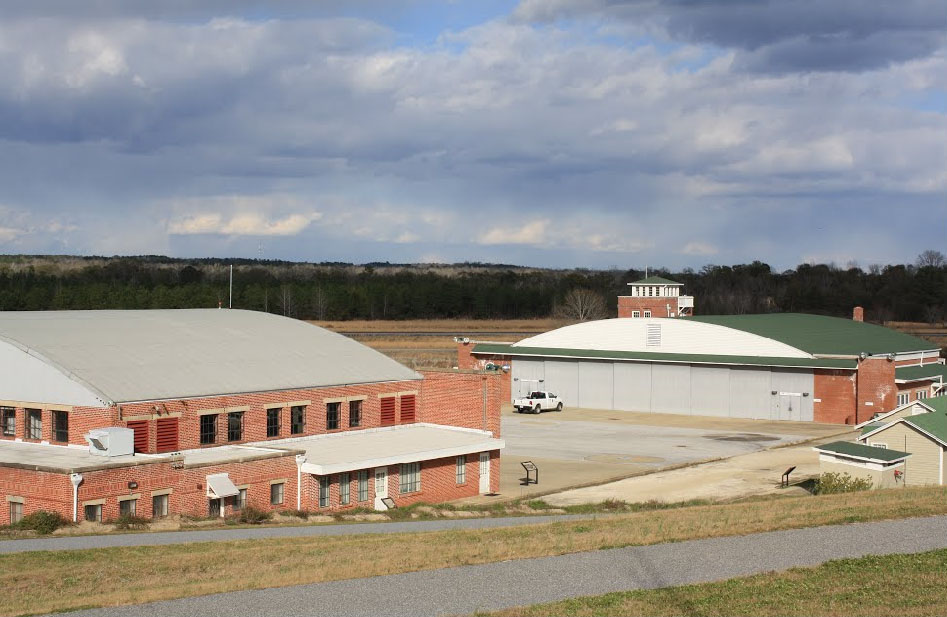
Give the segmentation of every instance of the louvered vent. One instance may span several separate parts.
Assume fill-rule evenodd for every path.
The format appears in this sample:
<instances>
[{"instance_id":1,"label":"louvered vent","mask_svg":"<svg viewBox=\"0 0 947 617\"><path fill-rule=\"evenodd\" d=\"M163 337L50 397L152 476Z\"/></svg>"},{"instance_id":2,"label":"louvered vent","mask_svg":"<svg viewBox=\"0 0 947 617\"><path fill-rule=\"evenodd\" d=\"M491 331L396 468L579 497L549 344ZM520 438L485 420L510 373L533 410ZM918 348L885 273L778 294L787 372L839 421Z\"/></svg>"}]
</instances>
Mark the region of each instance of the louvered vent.
<instances>
[{"instance_id":1,"label":"louvered vent","mask_svg":"<svg viewBox=\"0 0 947 617\"><path fill-rule=\"evenodd\" d=\"M647 324L646 343L646 347L661 347L661 324Z\"/></svg>"}]
</instances>

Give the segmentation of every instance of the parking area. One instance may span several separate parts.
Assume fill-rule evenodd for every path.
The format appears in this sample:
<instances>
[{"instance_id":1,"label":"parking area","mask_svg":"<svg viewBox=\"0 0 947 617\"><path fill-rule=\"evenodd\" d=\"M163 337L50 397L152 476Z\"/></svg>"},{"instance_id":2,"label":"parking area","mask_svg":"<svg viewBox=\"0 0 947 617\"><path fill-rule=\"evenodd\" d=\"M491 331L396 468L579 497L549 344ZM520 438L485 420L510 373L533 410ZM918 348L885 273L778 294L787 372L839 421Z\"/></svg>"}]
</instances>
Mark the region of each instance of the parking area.
<instances>
[{"instance_id":1,"label":"parking area","mask_svg":"<svg viewBox=\"0 0 947 617\"><path fill-rule=\"evenodd\" d=\"M836 435L846 431L846 427L812 423L784 422L567 408L561 412L548 412L538 415L515 413L508 407L502 414L502 433L507 445L502 454L500 499L520 498L539 493L548 493L576 486L599 484L633 475L701 461L733 457L787 444ZM527 460L535 462L540 471L540 484L527 487L520 483L525 474L520 462Z\"/></svg>"}]
</instances>

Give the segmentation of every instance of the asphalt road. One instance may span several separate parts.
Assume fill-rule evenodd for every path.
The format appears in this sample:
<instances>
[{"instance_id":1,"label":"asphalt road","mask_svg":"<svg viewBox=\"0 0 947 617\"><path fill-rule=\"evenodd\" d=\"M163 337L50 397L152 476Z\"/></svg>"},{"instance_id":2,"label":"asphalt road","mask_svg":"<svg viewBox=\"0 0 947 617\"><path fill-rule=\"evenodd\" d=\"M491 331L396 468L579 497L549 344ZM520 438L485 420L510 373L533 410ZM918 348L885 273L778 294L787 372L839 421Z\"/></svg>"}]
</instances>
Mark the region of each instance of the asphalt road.
<instances>
[{"instance_id":1,"label":"asphalt road","mask_svg":"<svg viewBox=\"0 0 947 617\"><path fill-rule=\"evenodd\" d=\"M601 551L299 586L228 593L141 605L75 612L69 614L76 617L191 616L250 616L303 615L366 616L395 615L413 616L465 614L623 590L657 588L725 579L798 566L813 566L832 559L873 554L912 553L947 547L947 516L814 528ZM682 606L682 614L693 612Z\"/></svg>"},{"instance_id":2,"label":"asphalt road","mask_svg":"<svg viewBox=\"0 0 947 617\"><path fill-rule=\"evenodd\" d=\"M202 542L297 537L329 536L436 531L458 529L481 529L547 523L565 520L591 518L595 515L540 515L537 516L458 519L442 519L425 521L336 524L301 526L199 530L125 534L38 538L0 541L0 554L46 550L58 551L130 546L150 546Z\"/></svg>"}]
</instances>

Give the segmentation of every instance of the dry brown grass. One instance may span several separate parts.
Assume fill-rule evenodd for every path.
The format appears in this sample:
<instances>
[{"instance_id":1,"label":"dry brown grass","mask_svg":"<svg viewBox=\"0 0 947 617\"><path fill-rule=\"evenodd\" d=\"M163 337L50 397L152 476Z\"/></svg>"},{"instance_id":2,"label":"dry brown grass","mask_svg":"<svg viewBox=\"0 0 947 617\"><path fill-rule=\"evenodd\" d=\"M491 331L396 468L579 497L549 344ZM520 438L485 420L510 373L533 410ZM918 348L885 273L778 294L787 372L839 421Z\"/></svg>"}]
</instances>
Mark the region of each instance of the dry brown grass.
<instances>
[{"instance_id":1,"label":"dry brown grass","mask_svg":"<svg viewBox=\"0 0 947 617\"><path fill-rule=\"evenodd\" d=\"M573 616L610 617L699 615L712 616L803 616L816 615L850 617L856 615L944 616L947 605L947 587L943 583L943 574L947 566L947 549L918 554L877 556L832 561L817 567L792 569L786 572L765 574L713 583L658 589L615 593L501 611L494 615L508 617Z\"/></svg>"},{"instance_id":2,"label":"dry brown grass","mask_svg":"<svg viewBox=\"0 0 947 617\"><path fill-rule=\"evenodd\" d=\"M339 332L443 332L449 335L461 335L482 332L515 332L527 334L544 332L567 324L565 320L549 319L489 320L463 319L394 320L311 321L311 323Z\"/></svg>"},{"instance_id":3,"label":"dry brown grass","mask_svg":"<svg viewBox=\"0 0 947 617\"><path fill-rule=\"evenodd\" d=\"M811 526L947 513L947 488L878 491L830 496L764 499L748 503L692 507L571 522L523 526L503 529L331 537L274 539L148 547L130 547L75 551L25 553L0 556L0 589L5 590L0 615L14 615L143 602L237 590L282 586L552 555L622 546L649 544Z\"/></svg>"}]
</instances>

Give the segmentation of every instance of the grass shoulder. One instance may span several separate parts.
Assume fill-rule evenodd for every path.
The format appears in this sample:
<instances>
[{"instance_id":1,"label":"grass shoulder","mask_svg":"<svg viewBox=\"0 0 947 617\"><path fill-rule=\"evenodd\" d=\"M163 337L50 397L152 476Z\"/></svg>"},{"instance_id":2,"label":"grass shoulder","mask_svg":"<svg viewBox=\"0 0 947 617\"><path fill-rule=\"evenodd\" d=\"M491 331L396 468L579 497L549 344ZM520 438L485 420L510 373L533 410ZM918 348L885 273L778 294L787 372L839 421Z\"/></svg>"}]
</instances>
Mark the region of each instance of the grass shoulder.
<instances>
[{"instance_id":1,"label":"grass shoulder","mask_svg":"<svg viewBox=\"0 0 947 617\"><path fill-rule=\"evenodd\" d=\"M947 567L947 549L917 554L875 556L831 561L816 567L792 569L784 572L763 574L713 583L615 593L510 609L491 614L497 617L561 616L566 617L612 617L697 615L708 616L801 616L818 615L847 617L900 615L921 616L943 616L947 600L947 587L943 583L943 573Z\"/></svg>"},{"instance_id":2,"label":"grass shoulder","mask_svg":"<svg viewBox=\"0 0 947 617\"><path fill-rule=\"evenodd\" d=\"M504 528L381 534L357 534L327 537L300 537L69 551L43 551L0 555L0 585L5 591L0 615L13 615L70 610L80 607L139 603L230 591L294 585L546 556L617 547L746 534L811 526L947 514L947 488L935 488L901 489L832 495L763 499L723 505L683 505L590 517L586 520L530 524ZM605 507L613 513L617 506L614 502Z\"/></svg>"}]
</instances>

